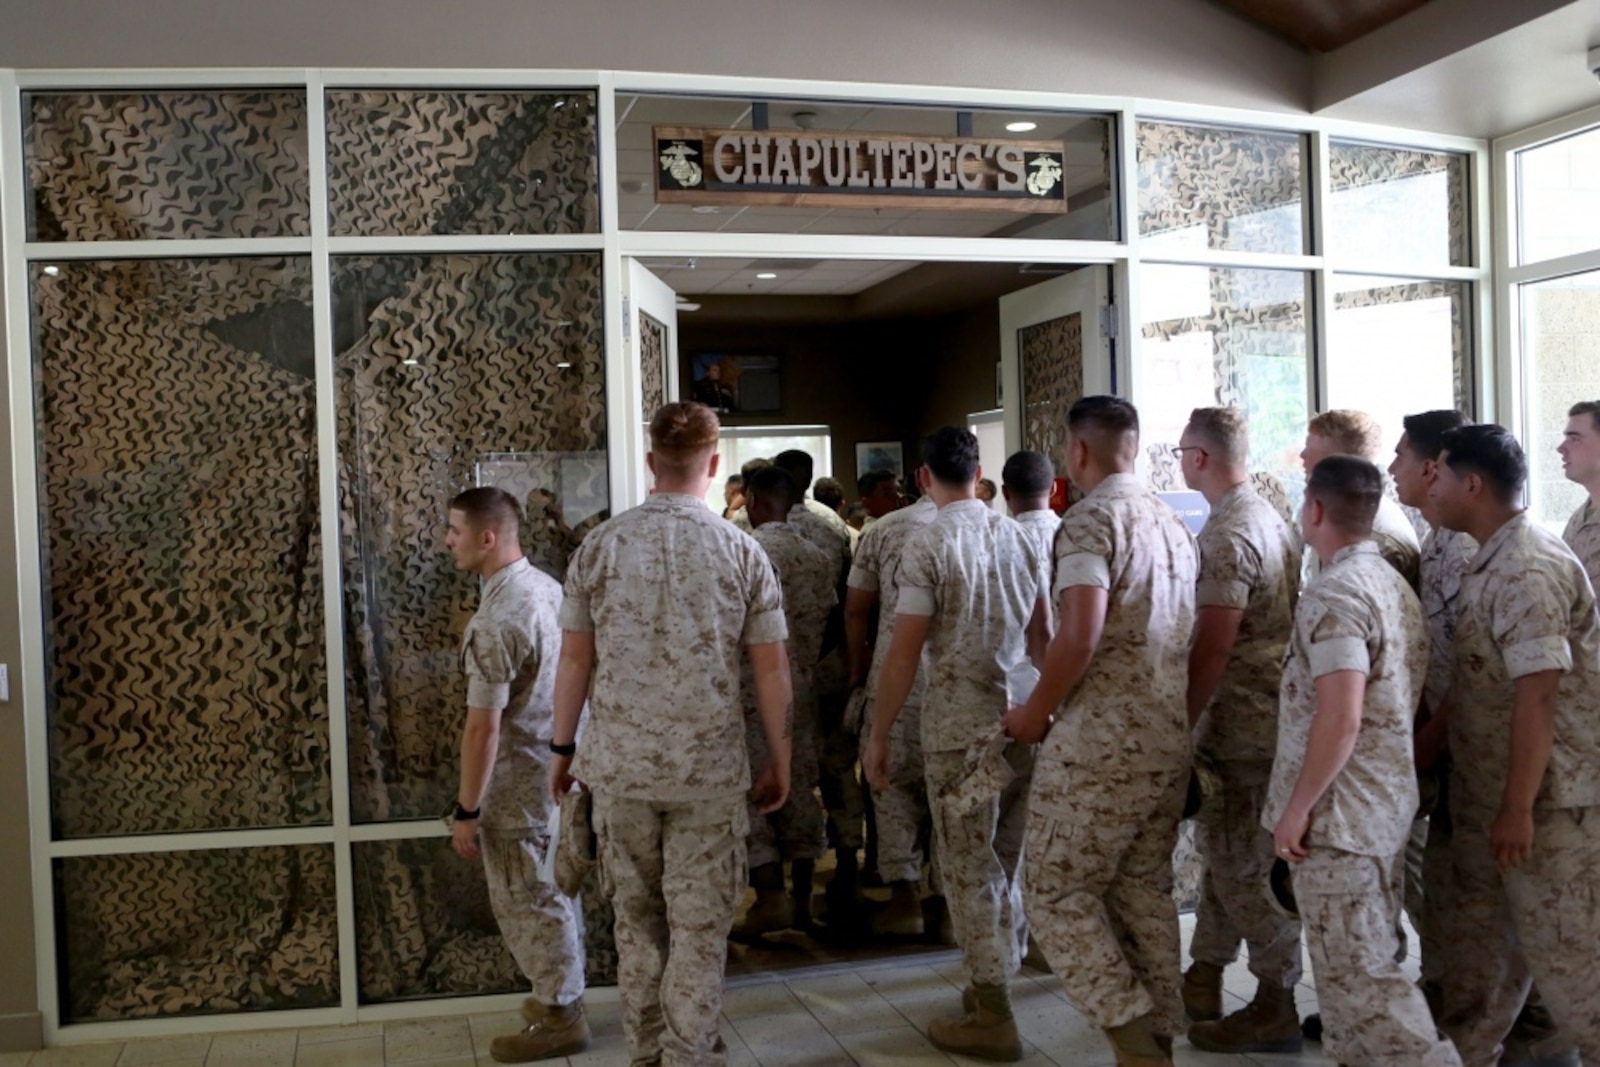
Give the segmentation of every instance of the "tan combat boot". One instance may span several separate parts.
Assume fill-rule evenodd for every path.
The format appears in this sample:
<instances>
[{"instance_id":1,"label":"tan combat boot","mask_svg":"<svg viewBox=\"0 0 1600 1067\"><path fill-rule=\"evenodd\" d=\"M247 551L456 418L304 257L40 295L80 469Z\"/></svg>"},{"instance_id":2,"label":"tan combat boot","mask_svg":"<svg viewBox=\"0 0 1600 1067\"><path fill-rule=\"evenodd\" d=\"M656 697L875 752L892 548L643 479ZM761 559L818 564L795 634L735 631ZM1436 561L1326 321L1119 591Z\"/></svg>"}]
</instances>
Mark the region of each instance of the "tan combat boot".
<instances>
[{"instance_id":1,"label":"tan combat boot","mask_svg":"<svg viewBox=\"0 0 1600 1067\"><path fill-rule=\"evenodd\" d=\"M794 901L785 890L781 863L772 863L752 869L750 881L756 892L756 898L741 920L735 925L730 935L735 940L753 939L764 934L790 929L795 925Z\"/></svg>"},{"instance_id":2,"label":"tan combat boot","mask_svg":"<svg viewBox=\"0 0 1600 1067\"><path fill-rule=\"evenodd\" d=\"M882 936L912 938L921 938L924 933L924 915L919 890L919 883L901 880L890 882L891 896L885 907L871 917L871 928L873 933Z\"/></svg>"},{"instance_id":3,"label":"tan combat boot","mask_svg":"<svg viewBox=\"0 0 1600 1067\"><path fill-rule=\"evenodd\" d=\"M1221 1018L1223 968L1218 966L1197 961L1184 973L1181 994L1185 1012L1192 1021L1201 1022L1216 1020Z\"/></svg>"},{"instance_id":4,"label":"tan combat boot","mask_svg":"<svg viewBox=\"0 0 1600 1067\"><path fill-rule=\"evenodd\" d=\"M1249 1005L1219 1021L1197 1023L1189 1029L1189 1043L1200 1050L1221 1053L1298 1053L1302 1050L1303 1038L1292 990L1260 983L1254 998Z\"/></svg>"},{"instance_id":5,"label":"tan combat boot","mask_svg":"<svg viewBox=\"0 0 1600 1067\"><path fill-rule=\"evenodd\" d=\"M566 1007L523 1004L523 1014L526 1019L538 1008L542 1010L538 1018L517 1034L497 1037L492 1040L490 1050L493 1060L504 1063L523 1063L575 1055L587 1049L591 1035L580 1000Z\"/></svg>"},{"instance_id":6,"label":"tan combat boot","mask_svg":"<svg viewBox=\"0 0 1600 1067\"><path fill-rule=\"evenodd\" d=\"M1155 1031L1153 1016L1146 1014L1121 1025L1105 1029L1104 1033L1114 1052L1116 1067L1174 1067L1170 1053L1171 1039L1165 1035L1158 1035Z\"/></svg>"},{"instance_id":7,"label":"tan combat boot","mask_svg":"<svg viewBox=\"0 0 1600 1067\"><path fill-rule=\"evenodd\" d=\"M975 985L970 988L973 1007L959 1018L934 1020L929 1027L929 1039L939 1050L1002 1063L1022 1060L1023 1054L1020 1036L1013 1015L1008 990L1005 985ZM964 1008L968 998L963 994Z\"/></svg>"}]
</instances>

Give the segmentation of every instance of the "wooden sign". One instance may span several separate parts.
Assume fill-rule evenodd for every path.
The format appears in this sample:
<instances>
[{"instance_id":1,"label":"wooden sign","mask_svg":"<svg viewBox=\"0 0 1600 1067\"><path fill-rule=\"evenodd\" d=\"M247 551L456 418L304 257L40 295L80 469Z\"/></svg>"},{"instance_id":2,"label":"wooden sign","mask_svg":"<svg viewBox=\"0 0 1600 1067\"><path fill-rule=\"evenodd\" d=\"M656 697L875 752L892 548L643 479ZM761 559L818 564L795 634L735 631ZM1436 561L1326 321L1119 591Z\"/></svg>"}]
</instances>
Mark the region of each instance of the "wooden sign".
<instances>
[{"instance_id":1,"label":"wooden sign","mask_svg":"<svg viewBox=\"0 0 1600 1067\"><path fill-rule=\"evenodd\" d=\"M964 137L936 138L855 132L767 131L656 127L656 201L663 203L735 206L793 206L839 208L911 208L1064 213L1067 209L1064 181L1064 147L1061 143Z\"/></svg>"}]
</instances>

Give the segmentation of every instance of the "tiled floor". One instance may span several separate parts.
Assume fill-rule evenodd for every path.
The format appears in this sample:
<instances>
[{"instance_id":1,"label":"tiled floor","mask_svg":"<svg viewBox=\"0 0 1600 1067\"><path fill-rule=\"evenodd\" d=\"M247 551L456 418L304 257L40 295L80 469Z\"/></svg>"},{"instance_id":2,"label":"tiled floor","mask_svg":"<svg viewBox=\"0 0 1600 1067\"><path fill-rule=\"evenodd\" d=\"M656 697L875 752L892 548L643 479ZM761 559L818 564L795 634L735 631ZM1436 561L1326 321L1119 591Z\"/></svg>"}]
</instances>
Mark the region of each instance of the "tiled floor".
<instances>
[{"instance_id":1,"label":"tiled floor","mask_svg":"<svg viewBox=\"0 0 1600 1067\"><path fill-rule=\"evenodd\" d=\"M730 1067L929 1067L982 1062L944 1055L929 1044L924 1033L930 1020L955 1009L964 975L955 953L932 959L866 965L853 970L799 975L783 980L734 984L725 995L723 1032L730 1051ZM507 1014L443 1017L342 1027L138 1040L120 1044L77 1045L31 1053L0 1053L0 1067L154 1067L389 1067L475 1067L492 1063L488 1050L490 1038L518 1027L518 1016ZM1099 1033L1067 1004L1054 977L1029 971L1013 987L1014 1005L1027 1050L1024 1067L1108 1067L1113 1061ZM628 1062L615 993L603 991L588 1005L595 1040L588 1051L567 1061L569 1067L618 1067ZM1179 1042L1178 1065L1258 1065L1269 1067L1331 1063L1316 1044L1296 1056L1217 1056L1190 1049ZM1242 960L1227 971L1224 984L1231 1007L1239 1007L1253 994L1254 984ZM1297 997L1302 1015L1316 1010L1316 993L1308 972ZM1185 944L1193 920L1184 917ZM1415 978L1415 957L1408 966Z\"/></svg>"}]
</instances>

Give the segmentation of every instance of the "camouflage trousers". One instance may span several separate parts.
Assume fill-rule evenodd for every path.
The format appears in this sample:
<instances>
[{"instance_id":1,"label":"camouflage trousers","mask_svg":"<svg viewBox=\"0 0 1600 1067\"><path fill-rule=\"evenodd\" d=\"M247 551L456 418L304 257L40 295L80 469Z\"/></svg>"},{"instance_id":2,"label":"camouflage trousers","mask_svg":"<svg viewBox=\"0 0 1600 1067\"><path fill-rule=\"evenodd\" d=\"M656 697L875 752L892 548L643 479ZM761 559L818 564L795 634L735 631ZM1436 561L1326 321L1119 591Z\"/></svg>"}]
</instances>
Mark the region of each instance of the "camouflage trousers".
<instances>
[{"instance_id":1,"label":"camouflage trousers","mask_svg":"<svg viewBox=\"0 0 1600 1067\"><path fill-rule=\"evenodd\" d=\"M1174 898L1172 857L1187 787L1188 768L1151 771L1070 765L1060 794L1043 797L1036 788L1026 830L1024 896L1033 933L1060 980L1069 1003L1099 1028L1110 1028L1152 1013L1158 1033L1173 1035L1182 1031L1183 1011L1180 995L1180 939Z\"/></svg>"},{"instance_id":2,"label":"camouflage trousers","mask_svg":"<svg viewBox=\"0 0 1600 1067\"><path fill-rule=\"evenodd\" d=\"M484 830L478 835L492 910L511 956L531 985L532 998L545 1005L568 1005L581 998L585 990L584 930L579 904L536 876L536 870L544 855L548 841L542 829L525 833Z\"/></svg>"},{"instance_id":3,"label":"camouflage trousers","mask_svg":"<svg viewBox=\"0 0 1600 1067\"><path fill-rule=\"evenodd\" d=\"M922 843L924 828L930 824L929 793L925 778L925 766L921 743L921 708L906 705L897 718L890 735L889 756L889 788L873 790L872 799L876 820L879 872L885 881L920 882L925 857ZM863 730L863 743L868 732Z\"/></svg>"},{"instance_id":4,"label":"camouflage trousers","mask_svg":"<svg viewBox=\"0 0 1600 1067\"><path fill-rule=\"evenodd\" d=\"M633 1064L661 1063L664 1067L725 1067L726 1051L719 1029L728 936L737 904L743 899L746 880L747 801L743 795L679 802L657 802L610 796L597 789L593 803L604 890L614 905L624 1030Z\"/></svg>"},{"instance_id":5,"label":"camouflage trousers","mask_svg":"<svg viewBox=\"0 0 1600 1067\"><path fill-rule=\"evenodd\" d=\"M1014 743L1007 748L1007 757L1017 776L998 797L969 813L959 814L944 804L943 795L963 779L967 766L963 751L929 752L924 754L928 803L931 811L943 889L956 939L974 984L1003 985L1017 974L1026 939L1019 869L1034 754L1032 747Z\"/></svg>"},{"instance_id":6,"label":"camouflage trousers","mask_svg":"<svg viewBox=\"0 0 1600 1067\"><path fill-rule=\"evenodd\" d=\"M751 828L748 843L748 864L753 868L784 861L820 859L826 848L825 813L817 795L819 767L815 702L808 693L796 693L795 715L791 746L790 792L784 807L765 817L752 804L749 814ZM759 715L751 714L746 716L746 748L753 774L763 767L769 758L766 735Z\"/></svg>"},{"instance_id":7,"label":"camouflage trousers","mask_svg":"<svg viewBox=\"0 0 1600 1067\"><path fill-rule=\"evenodd\" d=\"M1460 1067L1461 1061L1451 1043L1440 1036L1423 994L1396 962L1396 931L1401 905L1397 867L1403 863L1403 854L1382 858L1318 847L1293 870L1293 885L1316 977L1319 1001L1324 1021L1323 1042L1328 1055L1339 1062L1377 1067Z\"/></svg>"},{"instance_id":8,"label":"camouflage trousers","mask_svg":"<svg viewBox=\"0 0 1600 1067\"><path fill-rule=\"evenodd\" d=\"M865 845L865 787L857 773L860 750L860 728L847 729L843 722L843 714L849 695L845 680L842 654L836 650L820 662L815 675L819 742L819 767L820 789L827 816L826 829L828 845L837 850L859 850Z\"/></svg>"},{"instance_id":9,"label":"camouflage trousers","mask_svg":"<svg viewBox=\"0 0 1600 1067\"><path fill-rule=\"evenodd\" d=\"M1576 1041L1584 1062L1600 1063L1600 969L1595 966L1596 945L1600 945L1600 808L1535 811L1534 851L1528 864L1502 873L1492 857L1487 821L1455 818L1452 837L1452 864L1457 902L1444 936L1472 946L1443 974L1443 1027L1456 1042L1468 1067L1497 1064L1502 1042L1522 1008L1533 980L1559 1026Z\"/></svg>"},{"instance_id":10,"label":"camouflage trousers","mask_svg":"<svg viewBox=\"0 0 1600 1067\"><path fill-rule=\"evenodd\" d=\"M1270 987L1292 989L1302 975L1301 923L1285 917L1273 906L1268 878L1275 859L1273 838L1260 824L1271 775L1271 762L1221 761L1215 765L1221 793L1203 808L1199 818L1205 867L1190 952L1194 960L1223 967L1236 960L1241 939L1248 945L1249 972Z\"/></svg>"}]
</instances>

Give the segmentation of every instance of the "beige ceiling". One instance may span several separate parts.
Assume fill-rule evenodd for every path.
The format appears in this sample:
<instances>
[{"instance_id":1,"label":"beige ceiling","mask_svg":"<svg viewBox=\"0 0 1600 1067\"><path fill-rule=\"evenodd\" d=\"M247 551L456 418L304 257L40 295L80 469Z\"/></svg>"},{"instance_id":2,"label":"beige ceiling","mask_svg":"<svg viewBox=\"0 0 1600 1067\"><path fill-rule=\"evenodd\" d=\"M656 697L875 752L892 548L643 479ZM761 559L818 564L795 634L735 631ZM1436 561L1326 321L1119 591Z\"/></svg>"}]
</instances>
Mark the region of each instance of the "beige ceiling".
<instances>
[{"instance_id":1,"label":"beige ceiling","mask_svg":"<svg viewBox=\"0 0 1600 1067\"><path fill-rule=\"evenodd\" d=\"M1400 18L1424 5L1429 0L1216 0L1221 4L1315 52L1332 51Z\"/></svg>"}]
</instances>

